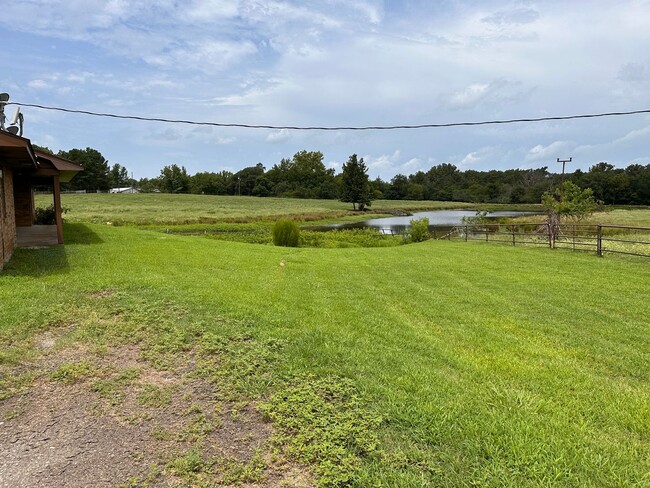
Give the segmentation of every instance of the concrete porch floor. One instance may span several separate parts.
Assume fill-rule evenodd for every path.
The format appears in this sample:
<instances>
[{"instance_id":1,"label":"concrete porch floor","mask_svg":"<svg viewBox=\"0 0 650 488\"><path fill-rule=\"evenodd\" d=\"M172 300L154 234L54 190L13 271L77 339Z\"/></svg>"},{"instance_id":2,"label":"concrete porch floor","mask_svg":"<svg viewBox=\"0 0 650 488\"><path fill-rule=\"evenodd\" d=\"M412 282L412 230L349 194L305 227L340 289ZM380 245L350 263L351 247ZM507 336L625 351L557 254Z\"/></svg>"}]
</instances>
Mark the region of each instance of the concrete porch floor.
<instances>
[{"instance_id":1,"label":"concrete porch floor","mask_svg":"<svg viewBox=\"0 0 650 488\"><path fill-rule=\"evenodd\" d=\"M27 227L16 227L16 247L37 247L58 245L57 229L57 225L35 225Z\"/></svg>"}]
</instances>

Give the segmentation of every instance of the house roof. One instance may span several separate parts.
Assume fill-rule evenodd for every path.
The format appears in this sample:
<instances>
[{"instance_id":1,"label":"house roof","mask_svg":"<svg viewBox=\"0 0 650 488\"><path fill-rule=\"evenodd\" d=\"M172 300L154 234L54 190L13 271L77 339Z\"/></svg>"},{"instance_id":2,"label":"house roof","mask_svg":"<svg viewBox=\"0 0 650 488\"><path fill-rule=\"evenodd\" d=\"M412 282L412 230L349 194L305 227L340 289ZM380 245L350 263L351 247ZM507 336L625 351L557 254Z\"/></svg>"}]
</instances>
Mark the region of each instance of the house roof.
<instances>
[{"instance_id":1,"label":"house roof","mask_svg":"<svg viewBox=\"0 0 650 488\"><path fill-rule=\"evenodd\" d=\"M15 135L5 131L0 130L0 163L15 168L19 168L36 177L58 175L61 182L69 182L78 172L83 171L83 166L59 157L40 151L34 149L29 139Z\"/></svg>"},{"instance_id":2,"label":"house roof","mask_svg":"<svg viewBox=\"0 0 650 488\"><path fill-rule=\"evenodd\" d=\"M50 166L59 172L59 177L61 182L68 182L79 172L85 169L80 165L59 157L37 150L35 152L40 168L48 167Z\"/></svg>"},{"instance_id":3,"label":"house roof","mask_svg":"<svg viewBox=\"0 0 650 488\"><path fill-rule=\"evenodd\" d=\"M37 161L35 153L29 139L24 138L4 131L0 131L0 162L9 166L20 168L37 168Z\"/></svg>"}]
</instances>

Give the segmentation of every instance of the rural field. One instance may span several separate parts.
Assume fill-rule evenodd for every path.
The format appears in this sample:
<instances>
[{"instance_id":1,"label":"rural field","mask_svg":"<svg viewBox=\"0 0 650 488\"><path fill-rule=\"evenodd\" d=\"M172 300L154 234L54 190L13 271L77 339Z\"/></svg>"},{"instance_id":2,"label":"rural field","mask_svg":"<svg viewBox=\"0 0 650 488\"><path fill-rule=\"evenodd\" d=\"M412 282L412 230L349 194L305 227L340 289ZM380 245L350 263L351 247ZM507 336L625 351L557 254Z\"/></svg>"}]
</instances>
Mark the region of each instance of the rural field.
<instances>
[{"instance_id":1,"label":"rural field","mask_svg":"<svg viewBox=\"0 0 650 488\"><path fill-rule=\"evenodd\" d=\"M7 449L0 460L0 476L14 486L30 486L48 465L51 486L66 479L79 480L79 486L572 486L649 486L650 476L650 260L636 257L606 257L540 248L511 247L474 242L436 241L384 247L286 248L170 232L169 228L206 225L253 225L291 215L302 222L352 217L347 205L332 201L176 195L64 195L66 247L18 250L0 275L0 344L0 445ZM373 212L445 207L440 202L374 202ZM623 210L627 225L650 226L650 210Z\"/></svg>"},{"instance_id":2,"label":"rural field","mask_svg":"<svg viewBox=\"0 0 650 488\"><path fill-rule=\"evenodd\" d=\"M350 205L336 200L243 197L233 196L189 195L177 195L160 193L140 194L105 194L67 194L62 196L62 206L70 210L65 220L72 222L111 223L115 225L188 224L224 222L248 222L266 219L276 220L285 216L307 221L341 217L352 214ZM382 200L373 202L372 211L382 213L386 211L449 208L471 208L471 204L448 202L413 201L401 201ZM52 197L48 195L39 195L35 205L42 206L51 204ZM178 204L179 198L183 204Z\"/></svg>"}]
</instances>

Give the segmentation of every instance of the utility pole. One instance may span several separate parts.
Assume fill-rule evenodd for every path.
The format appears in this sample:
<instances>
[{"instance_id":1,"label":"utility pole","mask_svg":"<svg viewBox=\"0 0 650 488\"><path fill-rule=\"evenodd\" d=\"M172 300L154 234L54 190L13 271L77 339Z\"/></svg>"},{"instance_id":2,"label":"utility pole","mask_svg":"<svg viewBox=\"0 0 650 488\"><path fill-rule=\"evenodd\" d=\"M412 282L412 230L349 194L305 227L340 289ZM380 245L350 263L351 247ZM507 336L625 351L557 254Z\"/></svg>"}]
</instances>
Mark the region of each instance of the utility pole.
<instances>
[{"instance_id":1,"label":"utility pole","mask_svg":"<svg viewBox=\"0 0 650 488\"><path fill-rule=\"evenodd\" d=\"M572 161L572 157L571 157L567 160L568 159L563 159L557 158L557 162L562 163L562 167L561 184L560 189L561 201L563 201L564 197L564 188L563 188L565 172L565 167L566 163L571 163Z\"/></svg>"}]
</instances>

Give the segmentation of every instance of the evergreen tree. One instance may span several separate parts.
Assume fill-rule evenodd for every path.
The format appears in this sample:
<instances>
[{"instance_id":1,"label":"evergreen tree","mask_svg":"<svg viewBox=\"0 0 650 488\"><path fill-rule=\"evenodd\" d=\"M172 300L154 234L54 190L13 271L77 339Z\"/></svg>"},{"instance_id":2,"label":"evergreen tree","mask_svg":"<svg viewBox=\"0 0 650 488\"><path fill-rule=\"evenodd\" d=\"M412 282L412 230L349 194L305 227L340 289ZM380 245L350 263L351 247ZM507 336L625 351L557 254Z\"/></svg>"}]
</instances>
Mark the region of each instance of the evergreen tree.
<instances>
[{"instance_id":1,"label":"evergreen tree","mask_svg":"<svg viewBox=\"0 0 650 488\"><path fill-rule=\"evenodd\" d=\"M349 202L353 204L353 209L357 210L357 203L359 210L364 210L366 206L371 206L371 191L367 172L367 168L362 157L359 161L355 153L349 157L347 163L343 163L341 196L340 200L344 202Z\"/></svg>"}]
</instances>

